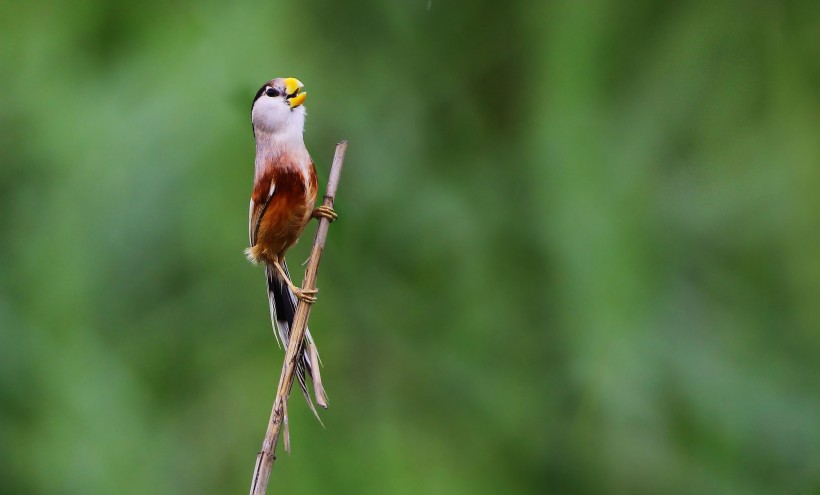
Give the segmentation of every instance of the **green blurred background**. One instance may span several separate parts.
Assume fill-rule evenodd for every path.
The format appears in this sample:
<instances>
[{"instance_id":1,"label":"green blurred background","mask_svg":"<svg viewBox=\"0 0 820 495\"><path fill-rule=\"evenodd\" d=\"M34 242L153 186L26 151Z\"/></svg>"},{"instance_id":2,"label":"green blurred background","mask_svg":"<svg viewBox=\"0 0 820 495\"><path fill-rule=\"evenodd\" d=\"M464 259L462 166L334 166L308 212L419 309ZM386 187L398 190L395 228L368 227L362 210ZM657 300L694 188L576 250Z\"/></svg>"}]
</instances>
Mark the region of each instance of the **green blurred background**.
<instances>
[{"instance_id":1,"label":"green blurred background","mask_svg":"<svg viewBox=\"0 0 820 495\"><path fill-rule=\"evenodd\" d=\"M336 207L342 218L331 228L311 324L322 354L331 407L318 425L297 393L290 406L293 455L281 454L273 472L271 493L820 494L820 2L611 0L520 3L370 0L282 2L23 2L0 3L0 490L4 493L73 494L246 493L283 359L271 333L262 272L244 260L254 149L249 116L251 98L262 82L275 76L297 76L309 91L306 139L324 184L336 141L351 141ZM313 228L289 257L295 266L307 257Z\"/></svg>"}]
</instances>

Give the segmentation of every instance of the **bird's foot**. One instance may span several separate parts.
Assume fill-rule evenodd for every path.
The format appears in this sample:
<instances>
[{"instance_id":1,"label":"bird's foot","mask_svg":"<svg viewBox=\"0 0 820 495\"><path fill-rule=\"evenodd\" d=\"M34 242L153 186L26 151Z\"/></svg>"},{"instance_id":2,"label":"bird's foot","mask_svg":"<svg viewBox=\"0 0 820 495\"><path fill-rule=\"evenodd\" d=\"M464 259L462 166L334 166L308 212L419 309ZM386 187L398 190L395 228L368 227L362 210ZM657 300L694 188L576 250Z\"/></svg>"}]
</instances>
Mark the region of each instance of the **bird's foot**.
<instances>
[{"instance_id":1,"label":"bird's foot","mask_svg":"<svg viewBox=\"0 0 820 495\"><path fill-rule=\"evenodd\" d=\"M315 295L318 293L318 289L305 289L294 287L292 289L295 295L298 300L303 301L309 304L316 303L317 299Z\"/></svg>"},{"instance_id":2,"label":"bird's foot","mask_svg":"<svg viewBox=\"0 0 820 495\"><path fill-rule=\"evenodd\" d=\"M335 221L338 217L338 215L333 208L328 206L323 205L314 209L311 215L313 219L314 218L320 219L321 218L327 218L331 222Z\"/></svg>"},{"instance_id":3,"label":"bird's foot","mask_svg":"<svg viewBox=\"0 0 820 495\"><path fill-rule=\"evenodd\" d=\"M273 264L279 273L282 279L294 294L298 300L311 304L315 303L317 299L314 294L318 293L318 289L305 289L298 287L291 281L278 261L274 261Z\"/></svg>"}]
</instances>

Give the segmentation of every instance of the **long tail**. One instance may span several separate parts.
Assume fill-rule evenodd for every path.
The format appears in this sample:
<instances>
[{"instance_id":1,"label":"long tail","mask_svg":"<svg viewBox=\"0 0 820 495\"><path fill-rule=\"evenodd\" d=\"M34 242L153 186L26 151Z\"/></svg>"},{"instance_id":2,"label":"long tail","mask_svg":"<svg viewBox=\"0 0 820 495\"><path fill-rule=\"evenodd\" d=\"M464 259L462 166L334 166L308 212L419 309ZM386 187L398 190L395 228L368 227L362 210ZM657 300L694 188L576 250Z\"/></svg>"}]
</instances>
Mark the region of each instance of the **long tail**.
<instances>
[{"instance_id":1,"label":"long tail","mask_svg":"<svg viewBox=\"0 0 820 495\"><path fill-rule=\"evenodd\" d=\"M281 280L276 269L271 265L267 265L265 269L270 310L274 330L278 330L278 338L286 349L290 338L290 332L297 306L297 299L285 282ZM319 369L320 363L318 353L309 329L306 329L304 350L296 368L296 377L303 394L314 414L319 418L307 386L307 377L311 378L317 402L323 408L327 408L327 398L321 380ZM282 266L286 274L290 278L287 266L283 261Z\"/></svg>"}]
</instances>

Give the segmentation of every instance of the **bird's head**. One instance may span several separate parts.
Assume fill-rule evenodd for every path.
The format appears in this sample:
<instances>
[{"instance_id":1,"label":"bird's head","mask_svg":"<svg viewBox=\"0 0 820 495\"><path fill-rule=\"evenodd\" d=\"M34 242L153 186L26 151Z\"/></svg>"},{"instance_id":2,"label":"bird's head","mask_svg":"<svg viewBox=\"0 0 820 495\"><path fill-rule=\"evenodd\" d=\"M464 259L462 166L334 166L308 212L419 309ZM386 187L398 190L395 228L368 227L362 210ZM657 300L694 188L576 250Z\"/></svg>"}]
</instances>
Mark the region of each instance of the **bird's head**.
<instances>
[{"instance_id":1,"label":"bird's head","mask_svg":"<svg viewBox=\"0 0 820 495\"><path fill-rule=\"evenodd\" d=\"M252 123L255 131L264 131L276 134L281 133L299 132L303 131L306 112L303 104L306 99L307 93L302 91L303 85L297 78L277 78L265 83L257 92L252 104Z\"/></svg>"}]
</instances>

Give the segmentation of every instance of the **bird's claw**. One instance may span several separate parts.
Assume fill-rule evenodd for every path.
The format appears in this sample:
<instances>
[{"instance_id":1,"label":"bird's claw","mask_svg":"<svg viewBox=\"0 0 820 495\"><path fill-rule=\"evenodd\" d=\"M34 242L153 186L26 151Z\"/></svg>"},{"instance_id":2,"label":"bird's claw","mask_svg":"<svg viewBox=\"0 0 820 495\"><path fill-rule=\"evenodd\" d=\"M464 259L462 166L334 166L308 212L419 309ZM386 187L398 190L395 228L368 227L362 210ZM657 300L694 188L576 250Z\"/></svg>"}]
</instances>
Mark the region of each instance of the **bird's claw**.
<instances>
[{"instance_id":1,"label":"bird's claw","mask_svg":"<svg viewBox=\"0 0 820 495\"><path fill-rule=\"evenodd\" d=\"M331 222L335 221L338 217L338 215L333 208L328 206L323 205L313 209L312 216L317 219L324 218L328 219Z\"/></svg>"},{"instance_id":2,"label":"bird's claw","mask_svg":"<svg viewBox=\"0 0 820 495\"><path fill-rule=\"evenodd\" d=\"M303 301L309 304L314 304L317 300L315 294L318 293L318 289L298 289L293 292L298 300Z\"/></svg>"}]
</instances>

